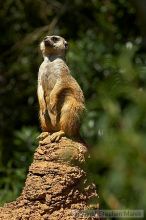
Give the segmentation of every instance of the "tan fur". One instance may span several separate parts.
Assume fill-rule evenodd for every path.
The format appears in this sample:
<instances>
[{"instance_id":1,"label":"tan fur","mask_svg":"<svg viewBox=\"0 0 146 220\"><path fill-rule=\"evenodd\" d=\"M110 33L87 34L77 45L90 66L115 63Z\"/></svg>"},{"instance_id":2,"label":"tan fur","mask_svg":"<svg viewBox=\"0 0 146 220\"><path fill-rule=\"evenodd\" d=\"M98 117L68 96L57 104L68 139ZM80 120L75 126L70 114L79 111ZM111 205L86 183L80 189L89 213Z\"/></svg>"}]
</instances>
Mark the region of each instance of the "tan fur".
<instances>
[{"instance_id":1,"label":"tan fur","mask_svg":"<svg viewBox=\"0 0 146 220\"><path fill-rule=\"evenodd\" d=\"M62 37L56 36L48 36L41 42L40 46L42 53L44 57L44 60L40 67L39 71L38 82L38 97L40 109L40 120L41 126L43 131L46 131L50 133L56 132L62 130L68 136L77 136L79 133L81 116L85 108L84 103L84 98L83 93L80 87L74 78L71 76L70 71L65 61L65 55L67 47L67 42Z\"/></svg>"}]
</instances>

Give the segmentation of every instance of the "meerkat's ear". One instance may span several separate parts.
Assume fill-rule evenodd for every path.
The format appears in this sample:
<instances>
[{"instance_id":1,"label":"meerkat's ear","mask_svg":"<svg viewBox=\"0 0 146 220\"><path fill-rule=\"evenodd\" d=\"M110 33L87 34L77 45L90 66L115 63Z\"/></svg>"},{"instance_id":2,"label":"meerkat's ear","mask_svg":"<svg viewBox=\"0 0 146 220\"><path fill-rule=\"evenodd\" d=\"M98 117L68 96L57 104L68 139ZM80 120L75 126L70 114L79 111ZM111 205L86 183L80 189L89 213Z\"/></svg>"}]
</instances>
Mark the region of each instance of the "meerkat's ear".
<instances>
[{"instance_id":1,"label":"meerkat's ear","mask_svg":"<svg viewBox=\"0 0 146 220\"><path fill-rule=\"evenodd\" d=\"M66 41L64 43L66 51L68 48L68 42Z\"/></svg>"}]
</instances>

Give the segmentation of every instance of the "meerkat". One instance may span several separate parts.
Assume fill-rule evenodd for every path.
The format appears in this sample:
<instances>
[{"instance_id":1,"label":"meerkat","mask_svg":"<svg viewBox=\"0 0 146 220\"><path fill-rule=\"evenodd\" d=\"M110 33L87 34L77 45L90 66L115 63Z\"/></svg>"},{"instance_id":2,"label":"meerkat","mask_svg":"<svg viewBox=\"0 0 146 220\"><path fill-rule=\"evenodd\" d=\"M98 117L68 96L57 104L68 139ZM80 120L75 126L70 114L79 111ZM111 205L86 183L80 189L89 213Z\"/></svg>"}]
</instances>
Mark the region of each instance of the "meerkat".
<instances>
[{"instance_id":1,"label":"meerkat","mask_svg":"<svg viewBox=\"0 0 146 220\"><path fill-rule=\"evenodd\" d=\"M50 133L50 142L59 141L62 136L75 137L79 136L80 125L81 117L85 109L84 96L82 91L79 85L76 80L72 76L70 70L66 63L66 52L68 48L68 44L66 40L59 36L46 36L40 44L40 49L42 53L44 60L39 69L38 80L38 87L37 91L40 109L39 114L40 122L43 133L42 132L43 139L46 138Z\"/></svg>"}]
</instances>

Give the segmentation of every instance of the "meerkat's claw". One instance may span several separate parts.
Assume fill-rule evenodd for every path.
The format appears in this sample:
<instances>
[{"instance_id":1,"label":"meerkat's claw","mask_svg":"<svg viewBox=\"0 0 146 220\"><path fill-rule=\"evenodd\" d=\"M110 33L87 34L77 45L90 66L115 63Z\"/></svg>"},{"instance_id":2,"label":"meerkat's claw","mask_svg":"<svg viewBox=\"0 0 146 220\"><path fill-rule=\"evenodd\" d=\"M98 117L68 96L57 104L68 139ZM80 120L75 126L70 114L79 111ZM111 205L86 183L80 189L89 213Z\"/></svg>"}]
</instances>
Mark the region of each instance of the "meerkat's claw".
<instances>
[{"instance_id":1,"label":"meerkat's claw","mask_svg":"<svg viewBox=\"0 0 146 220\"><path fill-rule=\"evenodd\" d=\"M61 138L61 137L65 136L65 135L64 131L61 131L53 133L50 137L50 141L53 142L58 142Z\"/></svg>"},{"instance_id":2,"label":"meerkat's claw","mask_svg":"<svg viewBox=\"0 0 146 220\"><path fill-rule=\"evenodd\" d=\"M43 141L45 138L49 136L49 132L43 132L36 138L40 141Z\"/></svg>"}]
</instances>

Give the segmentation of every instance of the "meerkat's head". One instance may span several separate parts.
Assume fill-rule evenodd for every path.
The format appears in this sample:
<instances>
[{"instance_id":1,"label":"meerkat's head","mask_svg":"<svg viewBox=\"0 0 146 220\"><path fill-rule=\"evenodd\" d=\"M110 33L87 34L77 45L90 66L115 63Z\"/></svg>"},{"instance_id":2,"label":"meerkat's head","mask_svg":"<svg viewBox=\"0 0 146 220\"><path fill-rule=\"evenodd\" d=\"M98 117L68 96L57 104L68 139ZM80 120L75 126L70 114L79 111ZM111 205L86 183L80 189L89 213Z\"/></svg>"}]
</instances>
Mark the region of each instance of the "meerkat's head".
<instances>
[{"instance_id":1,"label":"meerkat's head","mask_svg":"<svg viewBox=\"0 0 146 220\"><path fill-rule=\"evenodd\" d=\"M66 40L63 38L62 37L53 35L54 36L46 36L42 42L40 44L40 48L42 52L43 56L57 55L61 56L65 56L66 52L68 48L68 44Z\"/></svg>"}]
</instances>

